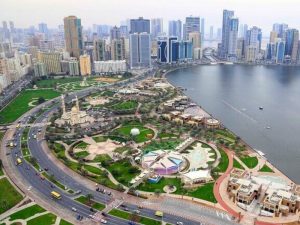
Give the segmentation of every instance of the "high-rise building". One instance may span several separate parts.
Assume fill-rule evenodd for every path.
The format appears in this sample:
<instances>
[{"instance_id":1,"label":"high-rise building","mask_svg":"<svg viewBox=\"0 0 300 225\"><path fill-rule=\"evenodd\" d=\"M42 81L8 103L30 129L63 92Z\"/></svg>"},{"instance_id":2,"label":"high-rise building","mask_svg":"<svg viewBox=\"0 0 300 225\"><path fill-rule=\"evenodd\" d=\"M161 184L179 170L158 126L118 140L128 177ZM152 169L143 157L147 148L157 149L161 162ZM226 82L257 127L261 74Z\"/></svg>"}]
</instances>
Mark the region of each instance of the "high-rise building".
<instances>
[{"instance_id":1,"label":"high-rise building","mask_svg":"<svg viewBox=\"0 0 300 225\"><path fill-rule=\"evenodd\" d=\"M258 55L261 51L262 35L261 29L255 26L248 30L247 31L246 37L245 40L245 58L247 62L253 62L257 59Z\"/></svg>"},{"instance_id":2,"label":"high-rise building","mask_svg":"<svg viewBox=\"0 0 300 225\"><path fill-rule=\"evenodd\" d=\"M79 58L80 70L80 74L83 76L91 75L91 64L90 55L86 54L82 55Z\"/></svg>"},{"instance_id":3,"label":"high-rise building","mask_svg":"<svg viewBox=\"0 0 300 225\"><path fill-rule=\"evenodd\" d=\"M106 60L106 56L105 51L106 53L105 46L106 48L106 43L104 39L99 39L94 41L94 54L93 52L94 61L104 61Z\"/></svg>"},{"instance_id":4,"label":"high-rise building","mask_svg":"<svg viewBox=\"0 0 300 225\"><path fill-rule=\"evenodd\" d=\"M146 32L146 33L150 34L150 21L149 19L145 19L142 17L137 18L139 19L131 19L130 22L130 32L131 34L136 33L142 33Z\"/></svg>"},{"instance_id":5,"label":"high-rise building","mask_svg":"<svg viewBox=\"0 0 300 225\"><path fill-rule=\"evenodd\" d=\"M7 41L10 37L10 34L7 23L6 21L2 21L3 36L4 40L7 39Z\"/></svg>"},{"instance_id":6,"label":"high-rise building","mask_svg":"<svg viewBox=\"0 0 300 225\"><path fill-rule=\"evenodd\" d=\"M43 76L47 76L48 74L47 72L45 63L41 62L38 62L34 63L34 75L37 77Z\"/></svg>"},{"instance_id":7,"label":"high-rise building","mask_svg":"<svg viewBox=\"0 0 300 225\"><path fill-rule=\"evenodd\" d=\"M46 69L47 73L52 74L57 74L61 73L61 66L60 61L62 60L62 56L60 52L38 52L38 58L39 62L41 62L45 64Z\"/></svg>"},{"instance_id":8,"label":"high-rise building","mask_svg":"<svg viewBox=\"0 0 300 225\"><path fill-rule=\"evenodd\" d=\"M212 26L210 26L210 30L209 39L212 40L214 39L214 27Z\"/></svg>"},{"instance_id":9,"label":"high-rise building","mask_svg":"<svg viewBox=\"0 0 300 225\"><path fill-rule=\"evenodd\" d=\"M285 46L285 42L281 39L279 39L276 44L276 61L274 62L279 63L283 63L284 59Z\"/></svg>"},{"instance_id":10,"label":"high-rise building","mask_svg":"<svg viewBox=\"0 0 300 225\"><path fill-rule=\"evenodd\" d=\"M193 46L192 42L188 41L182 41L180 42L179 43L179 61L188 61L192 59L193 57Z\"/></svg>"},{"instance_id":11,"label":"high-rise building","mask_svg":"<svg viewBox=\"0 0 300 225\"><path fill-rule=\"evenodd\" d=\"M119 28L116 26L115 26L111 28L110 33L110 39L111 41L117 39L119 39L121 36L120 32L120 28Z\"/></svg>"},{"instance_id":12,"label":"high-rise building","mask_svg":"<svg viewBox=\"0 0 300 225\"><path fill-rule=\"evenodd\" d=\"M118 38L120 39L116 39L112 40L111 45L111 59L114 60L124 60L125 58L125 42L124 38Z\"/></svg>"},{"instance_id":13,"label":"high-rise building","mask_svg":"<svg viewBox=\"0 0 300 225\"><path fill-rule=\"evenodd\" d=\"M157 44L157 58L160 63L170 63L177 62L179 57L179 47L178 38L174 36L175 37L158 37Z\"/></svg>"},{"instance_id":14,"label":"high-rise building","mask_svg":"<svg viewBox=\"0 0 300 225\"><path fill-rule=\"evenodd\" d=\"M275 43L275 42L278 37L278 36L277 32L273 30L273 31L270 32L270 38L269 42L271 43Z\"/></svg>"},{"instance_id":15,"label":"high-rise building","mask_svg":"<svg viewBox=\"0 0 300 225\"><path fill-rule=\"evenodd\" d=\"M222 30L223 29L219 28L217 30L217 39L220 40L222 39Z\"/></svg>"},{"instance_id":16,"label":"high-rise building","mask_svg":"<svg viewBox=\"0 0 300 225\"><path fill-rule=\"evenodd\" d=\"M291 61L291 62L295 63L297 60L298 47L299 41L299 30L295 29L287 29L285 33L285 55L290 57Z\"/></svg>"},{"instance_id":17,"label":"high-rise building","mask_svg":"<svg viewBox=\"0 0 300 225\"><path fill-rule=\"evenodd\" d=\"M276 23L274 24L273 25L273 32L274 30L277 34L279 38L285 38L285 33L288 28L288 25L283 23L282 24Z\"/></svg>"},{"instance_id":18,"label":"high-rise building","mask_svg":"<svg viewBox=\"0 0 300 225\"><path fill-rule=\"evenodd\" d=\"M169 21L169 36L174 36L178 38L178 40L181 40L182 38L182 24L181 20L171 20L173 21Z\"/></svg>"},{"instance_id":19,"label":"high-rise building","mask_svg":"<svg viewBox=\"0 0 300 225\"><path fill-rule=\"evenodd\" d=\"M128 27L125 25L121 25L120 28L120 36L124 38L128 38L129 32L128 31Z\"/></svg>"},{"instance_id":20,"label":"high-rise building","mask_svg":"<svg viewBox=\"0 0 300 225\"><path fill-rule=\"evenodd\" d=\"M200 19L199 17L195 17L189 16L191 17L186 17L185 22L184 28L184 32L185 36L184 35L184 40L188 40L189 34L189 33L194 32L200 32Z\"/></svg>"},{"instance_id":21,"label":"high-rise building","mask_svg":"<svg viewBox=\"0 0 300 225\"><path fill-rule=\"evenodd\" d=\"M201 41L204 41L205 37L205 19L203 18L201 18Z\"/></svg>"},{"instance_id":22,"label":"high-rise building","mask_svg":"<svg viewBox=\"0 0 300 225\"><path fill-rule=\"evenodd\" d=\"M226 59L228 54L229 38L231 20L234 15L234 11L227 10L223 10L223 14L222 31L222 38L221 49L218 50L220 59L221 58Z\"/></svg>"},{"instance_id":23,"label":"high-rise building","mask_svg":"<svg viewBox=\"0 0 300 225\"><path fill-rule=\"evenodd\" d=\"M197 53L200 51L201 51L201 36L200 32L195 32L197 31L189 33L189 37L188 40L192 43L193 49L193 58L196 59L200 59L195 56L200 54Z\"/></svg>"},{"instance_id":24,"label":"high-rise building","mask_svg":"<svg viewBox=\"0 0 300 225\"><path fill-rule=\"evenodd\" d=\"M236 58L237 44L238 34L239 20L237 18L233 18L231 19L230 20L230 26L228 40L228 53L227 57L233 60L237 59Z\"/></svg>"},{"instance_id":25,"label":"high-rise building","mask_svg":"<svg viewBox=\"0 0 300 225\"><path fill-rule=\"evenodd\" d=\"M151 65L151 41L150 36L151 35L146 32L142 33L138 33L130 34L129 38L130 54L130 68L146 67L150 67Z\"/></svg>"},{"instance_id":26,"label":"high-rise building","mask_svg":"<svg viewBox=\"0 0 300 225\"><path fill-rule=\"evenodd\" d=\"M39 23L38 25L38 29L40 33L44 33L46 36L48 33L48 28L46 23Z\"/></svg>"},{"instance_id":27,"label":"high-rise building","mask_svg":"<svg viewBox=\"0 0 300 225\"><path fill-rule=\"evenodd\" d=\"M79 60L79 56L82 54L83 48L83 43L82 32L81 19L80 19L75 16L69 16L64 18L64 25L65 41L66 49L70 54L71 57L75 57Z\"/></svg>"},{"instance_id":28,"label":"high-rise building","mask_svg":"<svg viewBox=\"0 0 300 225\"><path fill-rule=\"evenodd\" d=\"M237 43L236 53L236 57L238 60L242 60L244 56L245 52L244 49L245 45L245 41L243 37L239 37L241 38L238 38Z\"/></svg>"},{"instance_id":29,"label":"high-rise building","mask_svg":"<svg viewBox=\"0 0 300 225\"><path fill-rule=\"evenodd\" d=\"M44 52L50 51L54 50L54 42L51 40L40 40L39 45L39 49Z\"/></svg>"},{"instance_id":30,"label":"high-rise building","mask_svg":"<svg viewBox=\"0 0 300 225\"><path fill-rule=\"evenodd\" d=\"M154 18L156 19L151 19L151 31L152 39L156 39L155 38L163 33L163 19L161 18Z\"/></svg>"},{"instance_id":31,"label":"high-rise building","mask_svg":"<svg viewBox=\"0 0 300 225\"><path fill-rule=\"evenodd\" d=\"M73 57L68 60L62 60L61 62L62 72L72 76L80 75L79 64L77 59Z\"/></svg>"}]
</instances>

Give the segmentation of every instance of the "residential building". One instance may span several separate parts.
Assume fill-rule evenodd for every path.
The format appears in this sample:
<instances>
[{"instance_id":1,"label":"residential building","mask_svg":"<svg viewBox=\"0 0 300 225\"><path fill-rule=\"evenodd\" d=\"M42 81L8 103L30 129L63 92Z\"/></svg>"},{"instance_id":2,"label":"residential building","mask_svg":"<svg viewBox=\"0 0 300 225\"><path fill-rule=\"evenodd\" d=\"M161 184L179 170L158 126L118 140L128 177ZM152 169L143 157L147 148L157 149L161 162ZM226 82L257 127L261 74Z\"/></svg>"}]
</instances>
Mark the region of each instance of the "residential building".
<instances>
[{"instance_id":1,"label":"residential building","mask_svg":"<svg viewBox=\"0 0 300 225\"><path fill-rule=\"evenodd\" d=\"M270 34L270 38L269 42L271 43L275 43L275 42L278 37L278 33L275 31L271 31Z\"/></svg>"},{"instance_id":2,"label":"residential building","mask_svg":"<svg viewBox=\"0 0 300 225\"><path fill-rule=\"evenodd\" d=\"M195 32L197 31L189 33L189 35L188 39L191 43L192 41L193 49L193 57L194 59L198 59L200 58L196 58L199 57L198 51L199 51L200 48L201 50L201 36L200 32ZM197 57L196 56L197 54Z\"/></svg>"},{"instance_id":3,"label":"residential building","mask_svg":"<svg viewBox=\"0 0 300 225\"><path fill-rule=\"evenodd\" d=\"M91 75L91 64L90 55L86 54L82 55L81 55L79 59L80 69L80 73L82 76Z\"/></svg>"},{"instance_id":4,"label":"residential building","mask_svg":"<svg viewBox=\"0 0 300 225\"><path fill-rule=\"evenodd\" d=\"M296 63L297 61L298 46L299 42L299 30L295 29L288 29L285 34L285 55L289 57L290 57L292 63Z\"/></svg>"},{"instance_id":5,"label":"residential building","mask_svg":"<svg viewBox=\"0 0 300 225\"><path fill-rule=\"evenodd\" d=\"M186 17L185 21L184 30L184 40L188 40L189 36L189 33L194 32L200 32L200 19L199 17L195 17L189 16L191 17Z\"/></svg>"},{"instance_id":6,"label":"residential building","mask_svg":"<svg viewBox=\"0 0 300 225\"><path fill-rule=\"evenodd\" d=\"M214 39L214 28L215 27L211 26L210 27L209 39L212 40Z\"/></svg>"},{"instance_id":7,"label":"residential building","mask_svg":"<svg viewBox=\"0 0 300 225\"><path fill-rule=\"evenodd\" d=\"M46 69L47 73L52 74L57 74L61 73L61 66L60 62L62 59L62 54L59 52L40 52L42 51L38 52L38 56L37 57L39 62L41 62L45 64Z\"/></svg>"},{"instance_id":8,"label":"residential building","mask_svg":"<svg viewBox=\"0 0 300 225\"><path fill-rule=\"evenodd\" d=\"M99 40L94 40L94 47L93 52L94 50L93 55L94 61L105 61L106 59L106 43L104 39L97 39Z\"/></svg>"},{"instance_id":9,"label":"residential building","mask_svg":"<svg viewBox=\"0 0 300 225\"><path fill-rule=\"evenodd\" d=\"M39 45L39 49L44 52L51 51L55 50L54 49L54 42L51 40L40 40Z\"/></svg>"},{"instance_id":10,"label":"residential building","mask_svg":"<svg viewBox=\"0 0 300 225\"><path fill-rule=\"evenodd\" d=\"M279 38L285 38L285 33L288 28L288 25L283 23L282 24L276 23L274 24L273 25L273 31L276 32Z\"/></svg>"},{"instance_id":11,"label":"residential building","mask_svg":"<svg viewBox=\"0 0 300 225\"><path fill-rule=\"evenodd\" d=\"M79 56L82 54L83 48L83 41L82 32L81 19L80 19L75 16L69 16L64 18L64 32L66 49L70 54L71 57L75 57L79 60Z\"/></svg>"},{"instance_id":12,"label":"residential building","mask_svg":"<svg viewBox=\"0 0 300 225\"><path fill-rule=\"evenodd\" d=\"M35 63L34 64L34 74L36 77L47 76L48 74L47 72L45 63L41 62L37 62Z\"/></svg>"},{"instance_id":13,"label":"residential building","mask_svg":"<svg viewBox=\"0 0 300 225\"><path fill-rule=\"evenodd\" d=\"M230 59L234 61L236 58L237 45L238 33L238 28L239 20L237 18L233 18L231 19L230 20L230 26L228 40L228 56L227 54L228 59Z\"/></svg>"},{"instance_id":14,"label":"residential building","mask_svg":"<svg viewBox=\"0 0 300 225\"><path fill-rule=\"evenodd\" d=\"M201 41L204 41L205 37L205 19L203 18L201 18Z\"/></svg>"},{"instance_id":15,"label":"residential building","mask_svg":"<svg viewBox=\"0 0 300 225\"><path fill-rule=\"evenodd\" d=\"M182 40L182 24L181 20L171 20L173 21L169 21L169 36L173 36L177 37L179 41Z\"/></svg>"},{"instance_id":16,"label":"residential building","mask_svg":"<svg viewBox=\"0 0 300 225\"><path fill-rule=\"evenodd\" d=\"M261 51L262 34L261 29L255 26L248 30L247 31L247 32L245 40L245 53L246 57L245 57L247 62L253 62L257 59L258 55Z\"/></svg>"},{"instance_id":17,"label":"residential building","mask_svg":"<svg viewBox=\"0 0 300 225\"><path fill-rule=\"evenodd\" d=\"M67 74L71 76L76 76L80 75L79 65L78 60L74 57L67 60L62 60L61 62L62 72Z\"/></svg>"},{"instance_id":18,"label":"residential building","mask_svg":"<svg viewBox=\"0 0 300 225\"><path fill-rule=\"evenodd\" d=\"M116 39L112 40L111 45L111 59L114 60L124 60L125 58L125 43L124 38L118 38L120 39Z\"/></svg>"},{"instance_id":19,"label":"residential building","mask_svg":"<svg viewBox=\"0 0 300 225\"><path fill-rule=\"evenodd\" d=\"M136 33L145 33L145 32L149 34L150 34L150 21L149 19L145 19L142 17L137 18L139 19L131 19L130 22L130 32L131 34Z\"/></svg>"},{"instance_id":20,"label":"residential building","mask_svg":"<svg viewBox=\"0 0 300 225\"><path fill-rule=\"evenodd\" d=\"M157 58L158 62L163 63L173 63L178 61L179 55L179 49L178 38L176 37L158 37L157 42Z\"/></svg>"},{"instance_id":21,"label":"residential building","mask_svg":"<svg viewBox=\"0 0 300 225\"><path fill-rule=\"evenodd\" d=\"M130 34L129 38L130 58L130 68L149 67L151 66L151 43L150 36L151 35L146 32L142 33L138 33Z\"/></svg>"},{"instance_id":22,"label":"residential building","mask_svg":"<svg viewBox=\"0 0 300 225\"><path fill-rule=\"evenodd\" d=\"M119 28L116 26L115 26L111 28L110 33L110 40L112 41L116 39L120 39L121 37L120 28Z\"/></svg>"},{"instance_id":23,"label":"residential building","mask_svg":"<svg viewBox=\"0 0 300 225\"><path fill-rule=\"evenodd\" d=\"M108 61L95 61L94 64L95 73L98 74L121 74L127 71L126 62L125 60L118 60L116 61L110 60Z\"/></svg>"},{"instance_id":24,"label":"residential building","mask_svg":"<svg viewBox=\"0 0 300 225\"><path fill-rule=\"evenodd\" d=\"M220 49L218 49L219 57L223 59L227 59L228 52L229 40L230 27L231 19L232 19L234 15L234 11L227 10L223 10L223 14L222 31L222 41L220 47Z\"/></svg>"},{"instance_id":25,"label":"residential building","mask_svg":"<svg viewBox=\"0 0 300 225\"><path fill-rule=\"evenodd\" d=\"M38 28L39 32L45 34L46 38L48 35L48 28L46 23L40 23L39 25L38 23Z\"/></svg>"},{"instance_id":26,"label":"residential building","mask_svg":"<svg viewBox=\"0 0 300 225\"><path fill-rule=\"evenodd\" d=\"M120 37L127 38L128 38L129 33L128 28L129 27L125 25L121 25L120 28Z\"/></svg>"}]
</instances>

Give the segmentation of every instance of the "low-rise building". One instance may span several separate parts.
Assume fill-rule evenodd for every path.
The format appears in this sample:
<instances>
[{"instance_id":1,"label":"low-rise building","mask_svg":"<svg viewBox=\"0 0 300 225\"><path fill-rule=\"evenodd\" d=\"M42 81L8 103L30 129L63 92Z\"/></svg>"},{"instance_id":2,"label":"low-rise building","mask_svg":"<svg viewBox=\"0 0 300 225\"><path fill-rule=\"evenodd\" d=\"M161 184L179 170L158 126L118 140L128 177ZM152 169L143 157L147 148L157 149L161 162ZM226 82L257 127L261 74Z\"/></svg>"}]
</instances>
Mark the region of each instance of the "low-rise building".
<instances>
[{"instance_id":1,"label":"low-rise building","mask_svg":"<svg viewBox=\"0 0 300 225\"><path fill-rule=\"evenodd\" d=\"M117 60L115 61L111 60L109 61L95 61L94 64L95 73L100 74L121 74L127 71L126 62L125 60Z\"/></svg>"}]
</instances>

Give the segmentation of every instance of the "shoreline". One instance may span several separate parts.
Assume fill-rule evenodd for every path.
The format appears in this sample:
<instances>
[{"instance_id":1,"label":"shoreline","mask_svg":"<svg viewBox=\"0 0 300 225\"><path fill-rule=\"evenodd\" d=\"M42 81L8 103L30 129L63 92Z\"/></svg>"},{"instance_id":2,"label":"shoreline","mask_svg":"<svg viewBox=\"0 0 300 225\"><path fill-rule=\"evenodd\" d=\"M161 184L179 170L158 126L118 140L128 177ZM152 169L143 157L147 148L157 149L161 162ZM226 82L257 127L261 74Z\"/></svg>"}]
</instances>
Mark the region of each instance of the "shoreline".
<instances>
[{"instance_id":1,"label":"shoreline","mask_svg":"<svg viewBox=\"0 0 300 225\"><path fill-rule=\"evenodd\" d=\"M284 173L270 162L266 157L259 154L258 151L261 151L259 150L254 148L242 139L241 140L248 148L246 149L252 151L250 152L256 154L257 158L260 158L265 159L266 163L270 164L274 170L275 169L279 173L281 177L282 177L290 183L292 183L296 185L300 185L300 184L297 183L287 175ZM167 82L170 85L175 88L178 88L169 81L166 76L170 73L180 69L188 68L201 65L202 64L197 64L199 65L188 65L184 67L173 68L169 70L162 74L162 78L164 78ZM234 132L229 129L224 125L220 119L216 118L204 108L198 104L196 102L197 106L198 106L208 114L212 116L212 117L220 121L221 126L233 133L234 135L239 136ZM183 94L187 97L189 97L184 92ZM276 176L275 174L274 176Z\"/></svg>"}]
</instances>

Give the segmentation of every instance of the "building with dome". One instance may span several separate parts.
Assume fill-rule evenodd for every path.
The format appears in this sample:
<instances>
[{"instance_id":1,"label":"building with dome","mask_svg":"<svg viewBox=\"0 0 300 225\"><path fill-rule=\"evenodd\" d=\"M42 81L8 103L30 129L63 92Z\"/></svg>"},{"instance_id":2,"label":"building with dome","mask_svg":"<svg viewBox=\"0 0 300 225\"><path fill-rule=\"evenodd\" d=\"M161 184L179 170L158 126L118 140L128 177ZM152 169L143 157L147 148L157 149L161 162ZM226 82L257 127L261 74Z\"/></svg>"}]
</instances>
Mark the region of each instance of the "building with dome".
<instances>
[{"instance_id":1,"label":"building with dome","mask_svg":"<svg viewBox=\"0 0 300 225\"><path fill-rule=\"evenodd\" d=\"M79 105L79 101L77 97L77 95L75 99L75 106L72 107L70 111L67 112L66 110L64 98L64 95L61 96L62 106L62 111L63 111L62 115L60 119L55 120L55 122L58 126L62 126L66 124L69 124L73 126L76 125L80 124L80 125L93 123L95 120L95 119L87 114L86 111L81 111Z\"/></svg>"}]
</instances>

